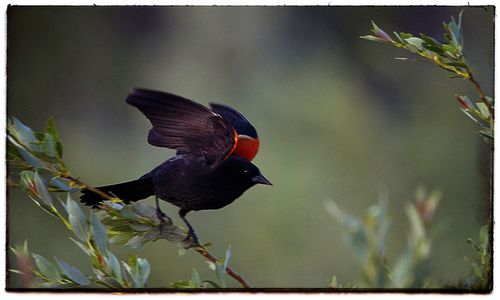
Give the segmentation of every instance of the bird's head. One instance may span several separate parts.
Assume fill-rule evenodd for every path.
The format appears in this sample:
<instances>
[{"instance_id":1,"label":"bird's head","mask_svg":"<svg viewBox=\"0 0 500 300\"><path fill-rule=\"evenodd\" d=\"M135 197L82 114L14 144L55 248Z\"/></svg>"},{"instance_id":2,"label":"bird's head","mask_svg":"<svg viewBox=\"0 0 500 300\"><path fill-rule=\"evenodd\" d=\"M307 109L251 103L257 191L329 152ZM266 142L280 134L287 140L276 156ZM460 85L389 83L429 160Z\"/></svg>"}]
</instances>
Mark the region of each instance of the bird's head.
<instances>
[{"instance_id":1,"label":"bird's head","mask_svg":"<svg viewBox=\"0 0 500 300\"><path fill-rule=\"evenodd\" d=\"M226 184L229 184L235 187L241 187L247 189L257 184L272 185L272 183L267 179L264 176L257 167L249 161L236 155L232 155L221 165L220 170L222 176L225 180Z\"/></svg>"}]
</instances>

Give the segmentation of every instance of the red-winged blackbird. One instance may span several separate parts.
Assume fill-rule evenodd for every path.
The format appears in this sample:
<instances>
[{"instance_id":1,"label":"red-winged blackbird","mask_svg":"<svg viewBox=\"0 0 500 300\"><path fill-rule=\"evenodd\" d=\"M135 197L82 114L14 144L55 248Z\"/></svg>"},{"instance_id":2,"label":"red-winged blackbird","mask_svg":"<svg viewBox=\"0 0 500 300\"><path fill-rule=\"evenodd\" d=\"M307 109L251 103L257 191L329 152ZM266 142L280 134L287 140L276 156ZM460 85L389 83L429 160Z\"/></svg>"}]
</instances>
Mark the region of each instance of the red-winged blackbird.
<instances>
[{"instance_id":1,"label":"red-winged blackbird","mask_svg":"<svg viewBox=\"0 0 500 300\"><path fill-rule=\"evenodd\" d=\"M158 198L180 207L179 214L188 227L190 236L199 244L193 229L186 218L186 214L191 211L221 208L231 203L248 189L256 184L272 185L250 161L258 152L259 142L256 130L243 115L228 106L217 104L210 104L211 110L191 100L168 93L141 89L134 89L125 101L131 105L136 107L150 120L152 127L149 132L148 141L151 145L178 150L176 155L136 180L112 185L97 187L101 191L119 198L127 203L155 196L159 217L165 216L159 208ZM87 205L95 207L104 199L99 195L89 190L82 190L81 201Z\"/></svg>"}]
</instances>

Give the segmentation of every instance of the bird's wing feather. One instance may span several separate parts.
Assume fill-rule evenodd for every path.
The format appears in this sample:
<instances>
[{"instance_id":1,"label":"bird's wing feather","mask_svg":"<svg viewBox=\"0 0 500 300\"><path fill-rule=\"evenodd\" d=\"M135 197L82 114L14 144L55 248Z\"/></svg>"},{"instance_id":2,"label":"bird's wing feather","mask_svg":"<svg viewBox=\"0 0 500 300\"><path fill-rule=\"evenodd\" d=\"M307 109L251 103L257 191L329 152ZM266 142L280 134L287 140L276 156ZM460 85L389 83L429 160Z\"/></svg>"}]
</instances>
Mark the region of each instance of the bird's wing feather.
<instances>
[{"instance_id":1,"label":"bird's wing feather","mask_svg":"<svg viewBox=\"0 0 500 300\"><path fill-rule=\"evenodd\" d=\"M230 107L222 104L210 103L211 109L220 115L225 119L229 121L235 129L239 135L246 135L255 139L258 137L255 128L251 124L241 113Z\"/></svg>"},{"instance_id":2,"label":"bird's wing feather","mask_svg":"<svg viewBox=\"0 0 500 300\"><path fill-rule=\"evenodd\" d=\"M134 89L129 95L126 100L127 103L138 108L150 121L153 127L151 129L148 136L148 141L151 145L173 149L183 153L187 153L195 155L203 155L212 162L218 162L224 160L234 150L237 139L235 130L231 124L218 114L207 108L191 100L179 96L164 92L141 89Z\"/></svg>"}]
</instances>

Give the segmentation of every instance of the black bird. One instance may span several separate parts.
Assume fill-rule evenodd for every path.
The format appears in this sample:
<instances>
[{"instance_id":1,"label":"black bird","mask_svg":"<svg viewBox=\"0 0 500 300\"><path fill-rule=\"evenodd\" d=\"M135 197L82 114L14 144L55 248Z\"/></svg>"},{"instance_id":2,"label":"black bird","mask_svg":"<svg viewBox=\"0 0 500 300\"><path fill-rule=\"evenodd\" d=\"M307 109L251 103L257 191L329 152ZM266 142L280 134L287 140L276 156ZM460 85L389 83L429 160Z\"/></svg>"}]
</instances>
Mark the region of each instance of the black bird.
<instances>
[{"instance_id":1,"label":"black bird","mask_svg":"<svg viewBox=\"0 0 500 300\"><path fill-rule=\"evenodd\" d=\"M126 99L127 103L137 108L150 120L152 127L149 132L148 141L151 145L178 150L175 156L166 161L138 179L128 182L98 187L101 191L119 198L127 203L155 196L158 214L162 221L164 216L159 207L158 198L180 207L179 214L189 229L189 235L198 245L198 240L192 227L185 217L188 212L211 209L219 209L231 203L251 187L257 184L272 185L250 161L258 152L259 142L256 130L243 115L228 106L217 104L210 104L210 109L188 99L169 93L135 88ZM96 208L104 198L89 190L82 190L81 202Z\"/></svg>"}]
</instances>

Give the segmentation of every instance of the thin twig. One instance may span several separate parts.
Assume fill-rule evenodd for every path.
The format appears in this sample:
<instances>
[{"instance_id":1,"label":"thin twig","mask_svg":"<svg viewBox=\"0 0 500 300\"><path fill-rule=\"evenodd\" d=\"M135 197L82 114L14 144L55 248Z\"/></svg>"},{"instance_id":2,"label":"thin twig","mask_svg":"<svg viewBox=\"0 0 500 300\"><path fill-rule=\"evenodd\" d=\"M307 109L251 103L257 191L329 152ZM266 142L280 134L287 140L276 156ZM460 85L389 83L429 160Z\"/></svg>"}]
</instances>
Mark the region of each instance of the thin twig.
<instances>
[{"instance_id":1,"label":"thin twig","mask_svg":"<svg viewBox=\"0 0 500 300\"><path fill-rule=\"evenodd\" d=\"M83 182L77 178L75 178L68 174L59 174L60 177L67 179L78 185L81 189L86 189L91 191L97 194L106 199L110 200L114 199L114 197L106 193L102 192L102 191Z\"/></svg>"},{"instance_id":2,"label":"thin twig","mask_svg":"<svg viewBox=\"0 0 500 300\"><path fill-rule=\"evenodd\" d=\"M492 119L494 119L494 111L491 105L488 101L484 92L481 87L479 83L473 76L473 75L469 69L468 67L467 69L469 76L469 81L474 85L480 96L481 100L487 107Z\"/></svg>"},{"instance_id":3,"label":"thin twig","mask_svg":"<svg viewBox=\"0 0 500 300\"><path fill-rule=\"evenodd\" d=\"M245 280L243 276L242 276L236 272L231 268L227 265L225 272L229 275L234 279L240 283L244 288L251 288L250 284ZM215 264L218 260L219 259L207 251L204 247L200 246L199 246L195 248L196 251L209 260Z\"/></svg>"}]
</instances>

